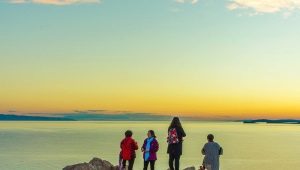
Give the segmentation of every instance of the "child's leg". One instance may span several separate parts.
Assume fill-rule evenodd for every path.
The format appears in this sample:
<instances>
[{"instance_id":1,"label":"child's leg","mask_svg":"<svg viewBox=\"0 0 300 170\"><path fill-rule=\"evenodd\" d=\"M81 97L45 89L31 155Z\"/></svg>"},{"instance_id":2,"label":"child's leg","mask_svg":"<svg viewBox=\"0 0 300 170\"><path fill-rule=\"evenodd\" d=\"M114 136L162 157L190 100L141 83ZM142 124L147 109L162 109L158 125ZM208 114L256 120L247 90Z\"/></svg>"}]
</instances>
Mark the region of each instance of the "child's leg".
<instances>
[{"instance_id":1,"label":"child's leg","mask_svg":"<svg viewBox=\"0 0 300 170\"><path fill-rule=\"evenodd\" d=\"M134 157L133 159L129 160L128 170L133 170L133 167L135 159Z\"/></svg>"},{"instance_id":2,"label":"child's leg","mask_svg":"<svg viewBox=\"0 0 300 170\"><path fill-rule=\"evenodd\" d=\"M149 163L149 161L144 161L144 166L143 170L147 170Z\"/></svg>"},{"instance_id":3,"label":"child's leg","mask_svg":"<svg viewBox=\"0 0 300 170\"><path fill-rule=\"evenodd\" d=\"M150 166L151 170L154 170L155 164L155 160L151 160L150 162Z\"/></svg>"},{"instance_id":4,"label":"child's leg","mask_svg":"<svg viewBox=\"0 0 300 170\"><path fill-rule=\"evenodd\" d=\"M122 163L122 168L125 169L126 167L126 160L123 160Z\"/></svg>"},{"instance_id":5,"label":"child's leg","mask_svg":"<svg viewBox=\"0 0 300 170\"><path fill-rule=\"evenodd\" d=\"M173 166L174 162L175 157L171 154L169 154L169 168L170 170L174 170L174 164Z\"/></svg>"},{"instance_id":6,"label":"child's leg","mask_svg":"<svg viewBox=\"0 0 300 170\"><path fill-rule=\"evenodd\" d=\"M179 170L180 162L179 164L180 159L180 155L178 156L176 156L175 159L175 170Z\"/></svg>"}]
</instances>

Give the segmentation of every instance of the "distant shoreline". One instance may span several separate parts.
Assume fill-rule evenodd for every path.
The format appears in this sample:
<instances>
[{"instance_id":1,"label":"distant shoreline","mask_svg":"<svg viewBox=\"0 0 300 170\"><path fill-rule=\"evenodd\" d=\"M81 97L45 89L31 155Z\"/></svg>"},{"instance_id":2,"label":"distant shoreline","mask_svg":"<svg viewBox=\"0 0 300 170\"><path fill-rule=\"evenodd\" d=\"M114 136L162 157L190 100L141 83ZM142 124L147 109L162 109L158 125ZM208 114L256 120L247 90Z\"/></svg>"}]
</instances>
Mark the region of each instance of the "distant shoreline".
<instances>
[{"instance_id":1,"label":"distant shoreline","mask_svg":"<svg viewBox=\"0 0 300 170\"><path fill-rule=\"evenodd\" d=\"M250 124L263 123L281 124L300 124L300 120L292 119L279 119L275 120L267 119L256 119L254 120L243 120L242 122L246 124Z\"/></svg>"},{"instance_id":2,"label":"distant shoreline","mask_svg":"<svg viewBox=\"0 0 300 170\"><path fill-rule=\"evenodd\" d=\"M67 118L59 117L53 117L39 116L35 116L19 115L2 114L0 114L0 121L75 121L75 120Z\"/></svg>"},{"instance_id":3,"label":"distant shoreline","mask_svg":"<svg viewBox=\"0 0 300 170\"><path fill-rule=\"evenodd\" d=\"M106 114L68 114L64 115L44 116L21 115L9 114L0 114L0 121L56 121L101 121L105 122L106 121L168 121L173 117L169 116L160 115L142 114L118 114L114 115ZM300 124L300 120L294 119L275 119L277 120L269 119L260 119L238 120L210 120L198 118L188 117L183 117L182 119L186 121L200 121L207 122L211 121L218 122L240 122L246 124L266 123L271 124Z\"/></svg>"},{"instance_id":4,"label":"distant shoreline","mask_svg":"<svg viewBox=\"0 0 300 170\"><path fill-rule=\"evenodd\" d=\"M81 113L79 114L62 114L50 116L39 116L27 115L5 114L0 114L0 121L170 121L172 118L172 116L160 115L148 114L142 113L138 113L116 114L91 114ZM224 122L240 122L242 121L230 120L225 120L215 119L217 120L191 117L182 117L182 120L187 121L203 121Z\"/></svg>"}]
</instances>

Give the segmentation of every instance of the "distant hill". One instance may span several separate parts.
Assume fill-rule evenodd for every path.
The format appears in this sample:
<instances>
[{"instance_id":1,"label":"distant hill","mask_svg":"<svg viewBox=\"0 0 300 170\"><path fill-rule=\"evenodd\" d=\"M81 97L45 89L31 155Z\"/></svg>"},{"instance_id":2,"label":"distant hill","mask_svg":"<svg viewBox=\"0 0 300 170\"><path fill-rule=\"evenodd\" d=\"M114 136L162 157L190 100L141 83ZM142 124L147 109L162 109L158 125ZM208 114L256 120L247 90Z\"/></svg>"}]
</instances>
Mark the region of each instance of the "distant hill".
<instances>
[{"instance_id":1,"label":"distant hill","mask_svg":"<svg viewBox=\"0 0 300 170\"><path fill-rule=\"evenodd\" d=\"M169 116L160 115L156 115L145 113L132 113L112 114L104 114L78 113L67 113L65 114L57 114L50 117L51 116L38 116L24 115L4 114L0 114L0 121L155 121L153 120L158 121L170 120L172 118Z\"/></svg>"},{"instance_id":2,"label":"distant hill","mask_svg":"<svg viewBox=\"0 0 300 170\"><path fill-rule=\"evenodd\" d=\"M76 112L74 113L64 113L54 114L50 116L37 116L27 115L5 114L0 114L0 121L169 121L171 120L173 116L166 115L162 115L147 113L117 113L119 114L111 113L96 113ZM181 117L182 120L191 121L197 121L206 120L200 117Z\"/></svg>"},{"instance_id":3,"label":"distant hill","mask_svg":"<svg viewBox=\"0 0 300 170\"><path fill-rule=\"evenodd\" d=\"M73 119L61 117L51 117L37 116L21 115L2 114L0 114L0 121L72 121Z\"/></svg>"},{"instance_id":4,"label":"distant hill","mask_svg":"<svg viewBox=\"0 0 300 170\"><path fill-rule=\"evenodd\" d=\"M265 119L257 119L255 120L244 120L243 123L275 123L279 124L277 123L282 124L300 124L300 120L290 119L279 119L275 120Z\"/></svg>"},{"instance_id":5,"label":"distant hill","mask_svg":"<svg viewBox=\"0 0 300 170\"><path fill-rule=\"evenodd\" d=\"M89 113L72 113L74 114L69 114L59 115L62 116L65 118L82 121L159 121L170 120L171 118L170 116L160 115L156 115L148 113L129 113L111 114L99 113L95 114Z\"/></svg>"}]
</instances>

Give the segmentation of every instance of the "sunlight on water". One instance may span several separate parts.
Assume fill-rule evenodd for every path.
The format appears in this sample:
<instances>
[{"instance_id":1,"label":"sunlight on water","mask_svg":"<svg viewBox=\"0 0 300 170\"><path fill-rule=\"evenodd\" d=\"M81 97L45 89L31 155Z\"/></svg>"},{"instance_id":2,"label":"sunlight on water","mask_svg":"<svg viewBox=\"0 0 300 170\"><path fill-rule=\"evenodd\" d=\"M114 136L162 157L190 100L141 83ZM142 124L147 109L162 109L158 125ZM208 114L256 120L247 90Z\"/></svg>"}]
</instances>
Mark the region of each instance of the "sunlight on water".
<instances>
[{"instance_id":1,"label":"sunlight on water","mask_svg":"<svg viewBox=\"0 0 300 170\"><path fill-rule=\"evenodd\" d=\"M119 143L122 138L125 130L130 129L134 131L134 137L138 142L140 146L146 136L147 130L152 129L156 131L160 145L160 150L158 154L158 159L156 167L159 170L167 169L166 138L168 122L0 122L0 170L18 170L22 169L31 170L58 170L67 165L87 161L96 156L117 164L119 149ZM221 170L250 170L255 169L270 170L297 169L300 165L299 155L300 155L300 125L245 124L234 122L182 122L187 134L184 143L184 152L181 161L181 168L193 165L198 166L203 158L200 152L201 147L206 141L206 136L209 132L215 134L216 140L224 149L224 154L221 159ZM138 150L135 169L139 170L142 169L142 154Z\"/></svg>"}]
</instances>

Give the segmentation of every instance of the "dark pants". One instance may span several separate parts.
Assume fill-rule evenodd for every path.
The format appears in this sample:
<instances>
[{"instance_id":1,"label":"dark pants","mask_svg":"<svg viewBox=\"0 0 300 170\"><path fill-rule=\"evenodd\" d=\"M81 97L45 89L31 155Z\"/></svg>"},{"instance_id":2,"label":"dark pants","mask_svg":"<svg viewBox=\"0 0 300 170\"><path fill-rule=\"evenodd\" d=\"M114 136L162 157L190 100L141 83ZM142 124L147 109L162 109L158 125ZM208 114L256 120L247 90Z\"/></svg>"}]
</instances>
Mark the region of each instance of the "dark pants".
<instances>
[{"instance_id":1,"label":"dark pants","mask_svg":"<svg viewBox=\"0 0 300 170\"><path fill-rule=\"evenodd\" d=\"M133 166L134 164L135 158L134 158L130 160L128 160L129 164L128 166L128 170L133 170ZM126 167L126 160L123 160L122 165L125 170Z\"/></svg>"},{"instance_id":2,"label":"dark pants","mask_svg":"<svg viewBox=\"0 0 300 170\"><path fill-rule=\"evenodd\" d=\"M177 155L169 154L169 166L170 170L174 170L179 170L179 165L180 155ZM175 169L174 168L174 160L175 162Z\"/></svg>"},{"instance_id":3,"label":"dark pants","mask_svg":"<svg viewBox=\"0 0 300 170\"><path fill-rule=\"evenodd\" d=\"M155 160L151 160L149 161L144 161L144 166L143 170L147 170L148 168L149 162L150 164L150 169L153 170L154 170L155 162Z\"/></svg>"}]
</instances>

